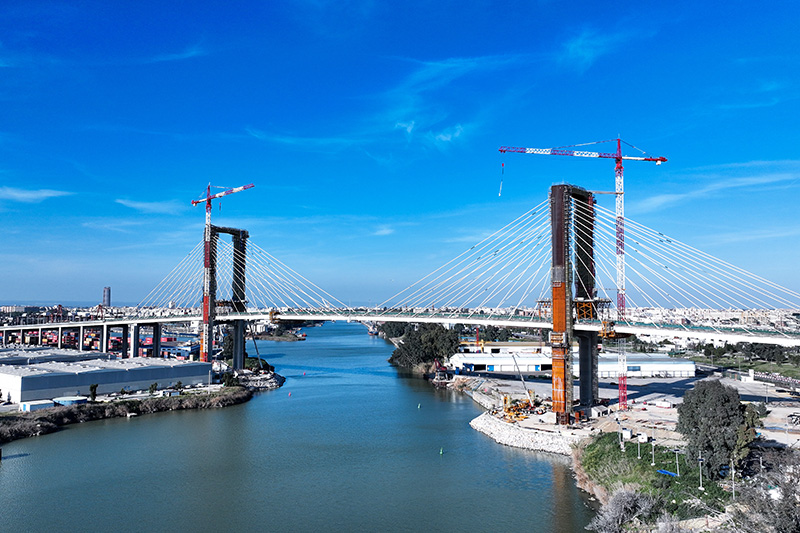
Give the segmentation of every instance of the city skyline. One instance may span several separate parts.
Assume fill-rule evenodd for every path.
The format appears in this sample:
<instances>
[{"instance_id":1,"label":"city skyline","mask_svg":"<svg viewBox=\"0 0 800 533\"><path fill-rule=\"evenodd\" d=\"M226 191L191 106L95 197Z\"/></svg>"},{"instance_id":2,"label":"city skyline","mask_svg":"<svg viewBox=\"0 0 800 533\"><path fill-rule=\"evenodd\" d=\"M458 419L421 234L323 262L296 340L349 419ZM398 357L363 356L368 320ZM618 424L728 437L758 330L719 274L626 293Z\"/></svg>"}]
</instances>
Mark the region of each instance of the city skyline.
<instances>
[{"instance_id":1,"label":"city skyline","mask_svg":"<svg viewBox=\"0 0 800 533\"><path fill-rule=\"evenodd\" d=\"M114 302L137 304L202 240L203 208L190 206L210 184L227 188L254 182L255 188L224 198L212 213L213 223L247 229L253 242L347 304L377 304L416 281L545 199L551 184L567 182L592 190L614 190L614 161L499 153L499 146L555 147L620 137L668 163L628 162L625 167L626 214L633 220L796 291L800 291L795 265L800 261L800 227L795 216L800 173L794 117L798 117L798 37L794 27L800 8L789 2L777 2L768 10L739 11L685 2L625 9L589 4L568 12L554 2L517 3L499 8L488 4L331 2L300 1L285 3L244 3L239 10L208 4L183 13L149 2L128 6L57 5L41 1L2 7L0 53L5 119L0 127L0 222L6 231L0 270L5 281L0 302L101 302L103 287L114 287ZM614 151L612 143L585 147L594 151ZM612 196L601 196L601 205L613 209Z\"/></svg>"}]
</instances>

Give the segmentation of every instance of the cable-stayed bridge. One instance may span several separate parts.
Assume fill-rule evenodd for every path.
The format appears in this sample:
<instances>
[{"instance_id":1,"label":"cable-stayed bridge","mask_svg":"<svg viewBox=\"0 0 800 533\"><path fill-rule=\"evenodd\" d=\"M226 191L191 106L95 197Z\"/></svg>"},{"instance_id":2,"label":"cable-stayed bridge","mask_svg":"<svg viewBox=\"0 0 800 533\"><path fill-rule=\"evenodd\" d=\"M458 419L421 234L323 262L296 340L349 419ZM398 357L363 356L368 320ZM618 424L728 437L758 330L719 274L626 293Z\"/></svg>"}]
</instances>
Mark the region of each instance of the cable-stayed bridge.
<instances>
[{"instance_id":1,"label":"cable-stayed bridge","mask_svg":"<svg viewBox=\"0 0 800 533\"><path fill-rule=\"evenodd\" d=\"M236 362L240 364L246 323L259 320L344 320L508 326L549 331L554 361L554 399L556 395L556 359L563 358L562 380L571 374L571 349L574 339L580 344L581 368L596 368L597 338L622 338L629 334L733 343L744 342L800 346L800 294L792 291L626 218L624 222L624 286L617 283L620 248L618 216L596 204L592 192L570 185L553 185L548 198L422 279L378 305L353 309L250 241L248 231L208 225L205 237L127 316L87 321L0 327L3 343L23 338L26 332L41 340L44 331L58 331L59 346L65 331L78 329L80 340L92 328L102 330L101 350L107 347L111 329L122 329L123 353L138 353L139 327L153 327L153 344L158 344L163 323L202 322L212 328L218 322L234 324ZM571 405L571 388L563 385L562 405ZM584 385L590 398L597 379ZM213 335L205 339L212 354Z\"/></svg>"},{"instance_id":2,"label":"cable-stayed bridge","mask_svg":"<svg viewBox=\"0 0 800 533\"><path fill-rule=\"evenodd\" d=\"M238 316L254 320L279 316L286 320L360 320L418 322L552 328L551 276L553 240L549 198L414 284L375 306L354 308L312 283L250 240L244 260L236 257L233 244L220 239L216 256L216 318L223 322ZM799 294L626 218L627 309L622 320L617 312L615 275L616 239L614 213L597 205L575 203L570 222L573 226L594 220L593 242L587 242L585 233L571 231L568 250L574 261L570 278L577 293L591 285L595 293L575 300L574 325L575 330L602 330L602 319L613 320L618 332L748 342L774 343L785 346L800 346L800 332L792 328L791 313L800 310ZM183 260L145 297L129 317L88 321L93 324L130 322L141 319L160 322L195 321L202 315L204 242L200 241ZM244 290L244 309L234 310L234 292ZM245 278L235 280L235 268L244 265ZM22 326L1 326L0 331L19 330ZM585 312L589 305L595 312Z\"/></svg>"}]
</instances>

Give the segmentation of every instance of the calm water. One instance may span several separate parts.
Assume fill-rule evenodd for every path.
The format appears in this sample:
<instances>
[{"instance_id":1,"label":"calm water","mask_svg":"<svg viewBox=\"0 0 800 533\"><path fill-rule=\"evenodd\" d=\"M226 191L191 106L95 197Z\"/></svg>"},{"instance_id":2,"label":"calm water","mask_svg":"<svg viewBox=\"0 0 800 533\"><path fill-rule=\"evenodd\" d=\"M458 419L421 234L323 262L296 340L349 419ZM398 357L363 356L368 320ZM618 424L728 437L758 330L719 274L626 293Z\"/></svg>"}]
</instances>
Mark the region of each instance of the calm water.
<instances>
[{"instance_id":1,"label":"calm water","mask_svg":"<svg viewBox=\"0 0 800 533\"><path fill-rule=\"evenodd\" d=\"M323 327L307 329L308 341L292 343L259 342L259 349L287 380L284 388L259 395L246 404L219 410L165 413L136 418L94 422L71 427L56 434L5 444L0 469L0 531L154 531L158 530L369 531L503 531L582 532L593 514L574 485L566 459L503 447L467 426L480 411L467 396L432 389L425 381L401 376L385 362L393 347L380 339L369 337L361 325L330 322Z\"/></svg>"}]
</instances>

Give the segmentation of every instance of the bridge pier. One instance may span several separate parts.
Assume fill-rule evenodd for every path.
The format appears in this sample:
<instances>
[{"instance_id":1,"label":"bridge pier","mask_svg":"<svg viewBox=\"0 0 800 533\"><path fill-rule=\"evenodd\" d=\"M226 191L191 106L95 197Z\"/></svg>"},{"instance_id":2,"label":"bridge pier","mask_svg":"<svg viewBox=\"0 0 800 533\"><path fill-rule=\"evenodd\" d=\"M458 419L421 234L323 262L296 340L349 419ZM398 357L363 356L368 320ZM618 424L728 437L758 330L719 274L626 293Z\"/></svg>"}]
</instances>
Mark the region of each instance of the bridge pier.
<instances>
[{"instance_id":1,"label":"bridge pier","mask_svg":"<svg viewBox=\"0 0 800 533\"><path fill-rule=\"evenodd\" d=\"M121 335L121 352L120 357L124 358L128 355L129 343L129 329L130 329L128 324L123 324L121 327L122 330Z\"/></svg>"},{"instance_id":2,"label":"bridge pier","mask_svg":"<svg viewBox=\"0 0 800 533\"><path fill-rule=\"evenodd\" d=\"M83 351L84 349L84 339L85 341L84 334L84 327L85 326L81 325L79 326L79 330L78 343L77 341L79 351Z\"/></svg>"},{"instance_id":3,"label":"bridge pier","mask_svg":"<svg viewBox=\"0 0 800 533\"><path fill-rule=\"evenodd\" d=\"M161 357L161 349L162 327L162 323L154 323L152 326L152 337L153 357Z\"/></svg>"},{"instance_id":4,"label":"bridge pier","mask_svg":"<svg viewBox=\"0 0 800 533\"><path fill-rule=\"evenodd\" d=\"M598 351L597 347L599 339L598 332L579 332L576 334L579 344L579 354L580 376L579 386L580 394L580 403L581 407L590 407L596 404L599 399L598 356Z\"/></svg>"},{"instance_id":5,"label":"bridge pier","mask_svg":"<svg viewBox=\"0 0 800 533\"><path fill-rule=\"evenodd\" d=\"M131 348L130 357L138 357L139 353L140 345L140 324L138 323L133 324L131 339Z\"/></svg>"},{"instance_id":6,"label":"bridge pier","mask_svg":"<svg viewBox=\"0 0 800 533\"><path fill-rule=\"evenodd\" d=\"M235 320L233 323L233 366L234 370L240 370L244 368L245 350L245 320Z\"/></svg>"},{"instance_id":7,"label":"bridge pier","mask_svg":"<svg viewBox=\"0 0 800 533\"><path fill-rule=\"evenodd\" d=\"M109 334L110 332L108 324L103 324L101 331L101 344L98 350L102 353L107 353L108 349L109 341Z\"/></svg>"}]
</instances>

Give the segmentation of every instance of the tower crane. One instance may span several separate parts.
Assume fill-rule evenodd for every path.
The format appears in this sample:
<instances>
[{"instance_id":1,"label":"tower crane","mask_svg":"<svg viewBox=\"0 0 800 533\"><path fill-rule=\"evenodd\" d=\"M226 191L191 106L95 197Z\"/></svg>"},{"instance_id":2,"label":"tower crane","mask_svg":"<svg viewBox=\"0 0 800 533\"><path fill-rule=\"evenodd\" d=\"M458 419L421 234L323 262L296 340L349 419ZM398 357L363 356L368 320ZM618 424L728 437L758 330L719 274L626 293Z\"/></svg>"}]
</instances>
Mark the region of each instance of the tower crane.
<instances>
[{"instance_id":1,"label":"tower crane","mask_svg":"<svg viewBox=\"0 0 800 533\"><path fill-rule=\"evenodd\" d=\"M254 187L254 183L226 190L212 195L210 183L208 184L205 198L190 201L194 207L202 202L206 202L204 241L204 270L203 293L203 324L201 336L201 349L200 360L207 363L212 356L214 317L214 310L211 305L211 291L213 272L213 264L214 260L211 256L211 245L212 233L211 222L212 200Z\"/></svg>"},{"instance_id":2,"label":"tower crane","mask_svg":"<svg viewBox=\"0 0 800 533\"><path fill-rule=\"evenodd\" d=\"M630 144L619 138L615 139L554 148L528 148L504 146L499 148L500 153L512 152L517 153L615 159L615 164L616 225L616 260L617 294L617 319L624 321L626 305L625 286L624 210L624 195L623 160L656 162L657 166L668 160L664 157L652 157ZM627 409L627 364L624 346L621 346L619 353L619 409ZM615 153L572 150L570 148L604 143L616 141L617 149ZM626 145L642 152L643 156L627 156L622 154L621 145L624 141ZM610 331L604 326L603 332ZM614 336L612 330L610 336Z\"/></svg>"}]
</instances>

